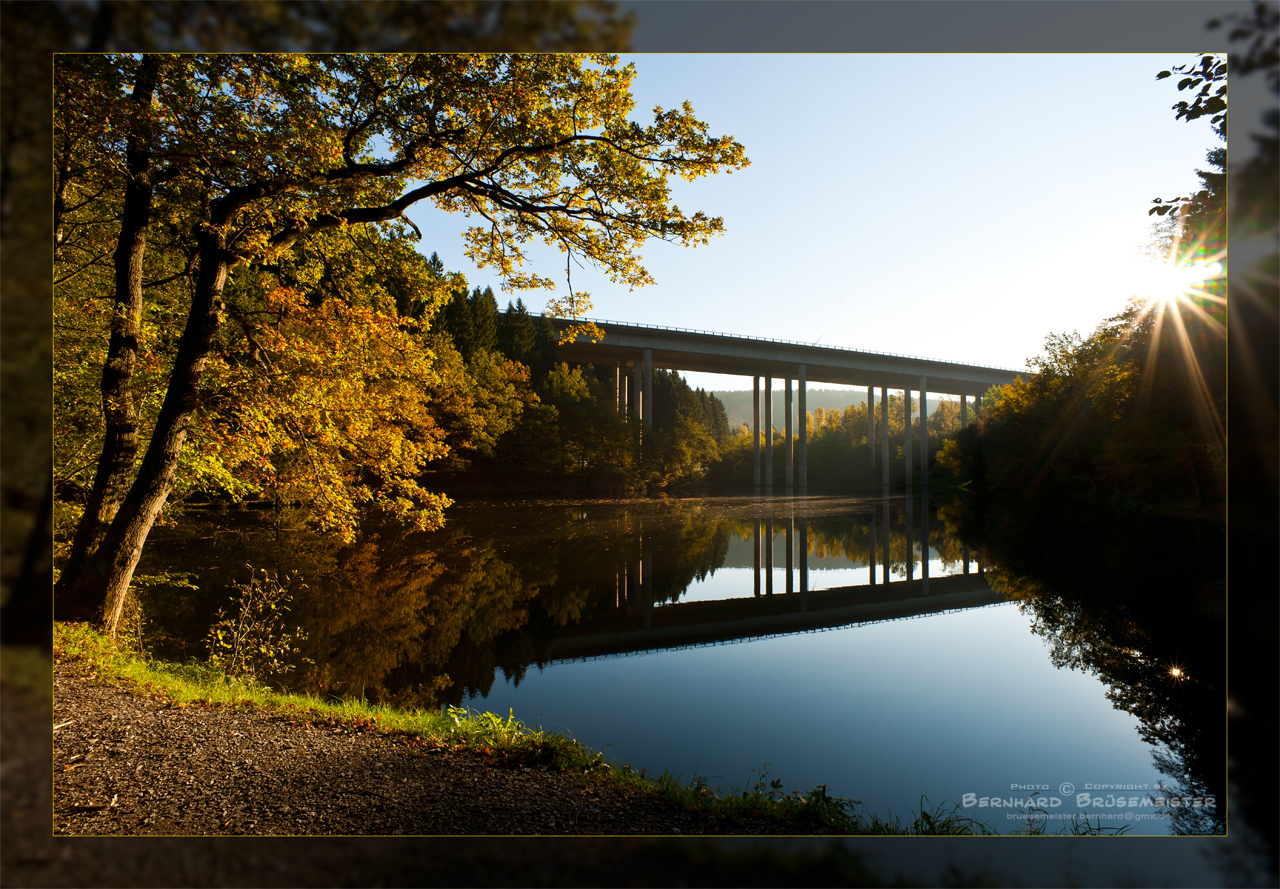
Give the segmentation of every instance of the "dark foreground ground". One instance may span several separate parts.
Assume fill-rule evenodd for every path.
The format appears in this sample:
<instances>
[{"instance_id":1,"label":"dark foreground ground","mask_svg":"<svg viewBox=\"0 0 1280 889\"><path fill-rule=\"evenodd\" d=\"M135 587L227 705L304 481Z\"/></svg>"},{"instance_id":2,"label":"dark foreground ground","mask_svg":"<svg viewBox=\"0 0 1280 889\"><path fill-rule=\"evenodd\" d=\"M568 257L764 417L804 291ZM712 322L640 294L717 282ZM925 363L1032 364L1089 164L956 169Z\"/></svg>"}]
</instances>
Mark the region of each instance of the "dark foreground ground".
<instances>
[{"instance_id":1,"label":"dark foreground ground","mask_svg":"<svg viewBox=\"0 0 1280 889\"><path fill-rule=\"evenodd\" d=\"M424 746L419 739L384 735L340 725L311 724L264 713L173 706L169 703L81 678L60 664L54 666L53 833L63 836L268 835L282 836L599 835L753 835L795 832L769 817L726 819L643 794L586 782L551 765L496 759L479 752Z\"/></svg>"},{"instance_id":2,"label":"dark foreground ground","mask_svg":"<svg viewBox=\"0 0 1280 889\"><path fill-rule=\"evenodd\" d=\"M60 675L57 716L51 703L48 654L4 646L0 713L0 834L0 887L639 886L1211 886L1267 886L1276 881L1251 866L1234 873L1221 839L1172 838L856 838L713 837L665 836L306 836L327 823L400 824L442 817L456 828L477 818L510 819L537 808L525 831L550 830L550 818L582 828L597 822L668 831L694 815L584 787L561 773L490 767L483 757L395 749L386 739L295 726L223 712L181 710ZM424 777L447 762L452 772L434 792L451 794L455 810L430 804L428 791L390 786L405 767ZM220 833L292 833L296 836L158 836L167 829L185 831L216 824ZM150 747L144 740L166 737L201 745L200 755ZM86 835L95 831L125 831L130 825L146 827L147 836ZM302 780L307 762L316 766L331 786ZM359 789L370 782L388 789L380 802ZM905 865L915 882L900 879Z\"/></svg>"},{"instance_id":3,"label":"dark foreground ground","mask_svg":"<svg viewBox=\"0 0 1280 889\"><path fill-rule=\"evenodd\" d=\"M683 839L691 834L778 833L771 821L729 821L612 789L585 785L564 772L491 762L480 754L422 749L373 734L291 722L260 714L170 707L161 701L98 685L55 666L53 707L41 694L9 687L3 695L3 844L0 848L3 886L716 886L883 885L858 855L835 847L798 856L767 847L729 852L712 840Z\"/></svg>"}]
</instances>

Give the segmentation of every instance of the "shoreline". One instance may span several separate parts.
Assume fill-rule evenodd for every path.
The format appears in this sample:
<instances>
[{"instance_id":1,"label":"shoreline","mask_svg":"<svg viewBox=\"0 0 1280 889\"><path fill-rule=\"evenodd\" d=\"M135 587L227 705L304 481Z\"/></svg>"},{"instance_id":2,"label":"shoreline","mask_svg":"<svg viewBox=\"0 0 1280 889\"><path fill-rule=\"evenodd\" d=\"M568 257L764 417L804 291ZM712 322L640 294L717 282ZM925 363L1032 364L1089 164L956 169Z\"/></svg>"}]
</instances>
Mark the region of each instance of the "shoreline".
<instances>
[{"instance_id":1,"label":"shoreline","mask_svg":"<svg viewBox=\"0 0 1280 889\"><path fill-rule=\"evenodd\" d=\"M911 825L869 817L819 788L806 794L781 792L780 781L720 797L702 781L681 782L668 775L651 777L605 763L602 755L562 736L532 731L513 719L458 711L406 714L353 702L331 705L254 690L245 684L193 671L193 665L149 664L112 648L103 637L80 625L56 624L54 709L55 829L59 835L465 835L624 836L987 834L988 826L940 809L921 813Z\"/></svg>"}]
</instances>

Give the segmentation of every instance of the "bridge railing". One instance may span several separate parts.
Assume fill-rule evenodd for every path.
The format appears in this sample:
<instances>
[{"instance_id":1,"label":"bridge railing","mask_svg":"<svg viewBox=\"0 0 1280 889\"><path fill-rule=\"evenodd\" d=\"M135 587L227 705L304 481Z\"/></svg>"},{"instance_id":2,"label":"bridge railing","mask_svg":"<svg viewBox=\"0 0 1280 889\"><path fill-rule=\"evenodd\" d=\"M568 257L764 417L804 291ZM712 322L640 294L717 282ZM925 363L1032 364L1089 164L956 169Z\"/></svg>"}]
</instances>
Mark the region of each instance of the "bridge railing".
<instances>
[{"instance_id":1,"label":"bridge railing","mask_svg":"<svg viewBox=\"0 0 1280 889\"><path fill-rule=\"evenodd\" d=\"M717 331L695 329L653 324L642 324L604 319L568 319L551 316L552 323L568 323L574 320L603 325L612 325L647 330L658 330L706 335L738 340L775 344L782 344L821 348L839 352L877 355L894 358L901 358L1004 371L1015 373L1029 373L1026 369L1019 369L993 365L981 365L970 362L947 360L924 356L910 355L867 349L857 349L832 345L822 345L816 342L795 341L726 333Z\"/></svg>"}]
</instances>

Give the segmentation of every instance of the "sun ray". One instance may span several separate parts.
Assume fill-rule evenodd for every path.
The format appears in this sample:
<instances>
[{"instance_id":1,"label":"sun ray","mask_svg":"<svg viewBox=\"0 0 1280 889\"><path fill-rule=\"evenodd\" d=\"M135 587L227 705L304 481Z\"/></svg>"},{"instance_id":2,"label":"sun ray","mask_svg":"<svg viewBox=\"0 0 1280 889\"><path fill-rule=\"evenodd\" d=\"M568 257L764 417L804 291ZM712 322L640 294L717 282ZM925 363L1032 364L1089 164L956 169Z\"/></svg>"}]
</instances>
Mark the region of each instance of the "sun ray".
<instances>
[{"instance_id":1,"label":"sun ray","mask_svg":"<svg viewBox=\"0 0 1280 889\"><path fill-rule=\"evenodd\" d=\"M1149 407L1154 387L1156 366L1162 334L1165 314L1162 306L1152 306L1153 321L1149 347L1140 380L1137 411L1139 415L1145 414Z\"/></svg>"},{"instance_id":2,"label":"sun ray","mask_svg":"<svg viewBox=\"0 0 1280 889\"><path fill-rule=\"evenodd\" d=\"M1201 429L1208 443L1216 448L1221 446L1223 435L1222 421L1214 404L1214 399L1195 354L1194 348L1180 313L1173 310L1170 314L1177 337L1183 363L1183 368L1189 379L1193 404Z\"/></svg>"}]
</instances>

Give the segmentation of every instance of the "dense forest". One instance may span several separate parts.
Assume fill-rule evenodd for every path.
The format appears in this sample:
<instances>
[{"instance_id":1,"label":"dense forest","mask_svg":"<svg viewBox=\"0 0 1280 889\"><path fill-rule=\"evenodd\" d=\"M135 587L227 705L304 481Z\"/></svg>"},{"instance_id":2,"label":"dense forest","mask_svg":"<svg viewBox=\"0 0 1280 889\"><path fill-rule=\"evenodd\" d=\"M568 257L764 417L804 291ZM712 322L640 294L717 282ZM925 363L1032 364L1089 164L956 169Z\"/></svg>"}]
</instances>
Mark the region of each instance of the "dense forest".
<instances>
[{"instance_id":1,"label":"dense forest","mask_svg":"<svg viewBox=\"0 0 1280 889\"><path fill-rule=\"evenodd\" d=\"M744 422L732 426L720 394L692 388L677 371L654 370L654 428L646 440L639 419L618 408L614 366L568 365L557 360L557 335L549 317L531 314L520 299L500 311L491 289L470 289L461 281L440 309L428 339L434 353L462 384L435 394L436 405L446 405L449 455L431 466L432 486L454 493L655 493L692 487L740 490L752 487L753 449L750 429ZM806 412L809 485L820 490L862 491L880 482L878 461L872 471L865 398L856 393L831 390ZM960 429L958 401L938 400L928 421L931 464L947 439ZM892 484L903 483L903 395L892 394L889 406L889 455ZM785 485L785 424L780 393L775 393L774 484ZM435 254L427 264L437 277L446 274ZM875 418L876 452L880 450L880 411ZM919 448L919 430L913 421L913 447ZM919 402L910 399L914 422ZM792 430L793 452L800 434ZM838 410L820 404L845 404Z\"/></svg>"},{"instance_id":2,"label":"dense forest","mask_svg":"<svg viewBox=\"0 0 1280 889\"><path fill-rule=\"evenodd\" d=\"M719 459L730 433L722 403L702 389L693 390L677 372L653 371L654 428L646 434L639 419L619 408L614 366L567 365L556 357L559 337L548 315L531 315L521 298L500 311L491 288L468 290L463 281L443 304L427 337L438 362L454 369L451 390L435 393L450 432L450 455L429 468L432 485L451 492L645 493L702 482ZM428 261L434 275L445 274L437 256Z\"/></svg>"},{"instance_id":3,"label":"dense forest","mask_svg":"<svg viewBox=\"0 0 1280 889\"><path fill-rule=\"evenodd\" d=\"M568 365L557 360L557 335L549 317L531 314L520 299L500 311L491 289L470 289L462 281L439 310L429 340L438 360L457 370L450 376L465 383L435 395L437 404L448 405L450 455L431 466L432 486L454 493L648 493L711 487L725 491L751 488L754 457L750 427L745 423L731 424L722 396L752 393L712 393L692 388L677 371L654 370L654 429L645 437L639 419L618 408L614 366ZM865 491L880 483L880 462L872 468L865 397L858 393L819 389L818 405L806 411L809 485L816 490ZM959 401L930 399L935 404L927 425L931 466L944 443L960 429ZM890 479L895 486L904 482L904 406L902 394L891 394L888 413ZM775 391L773 484L783 487L786 475L783 394ZM911 399L913 448L919 448L918 401ZM880 412L877 406L874 429L876 452L880 452ZM434 275L445 275L435 254L428 263ZM793 453L800 434L797 427L792 432ZM493 372L499 365L510 369L504 375Z\"/></svg>"}]
</instances>

